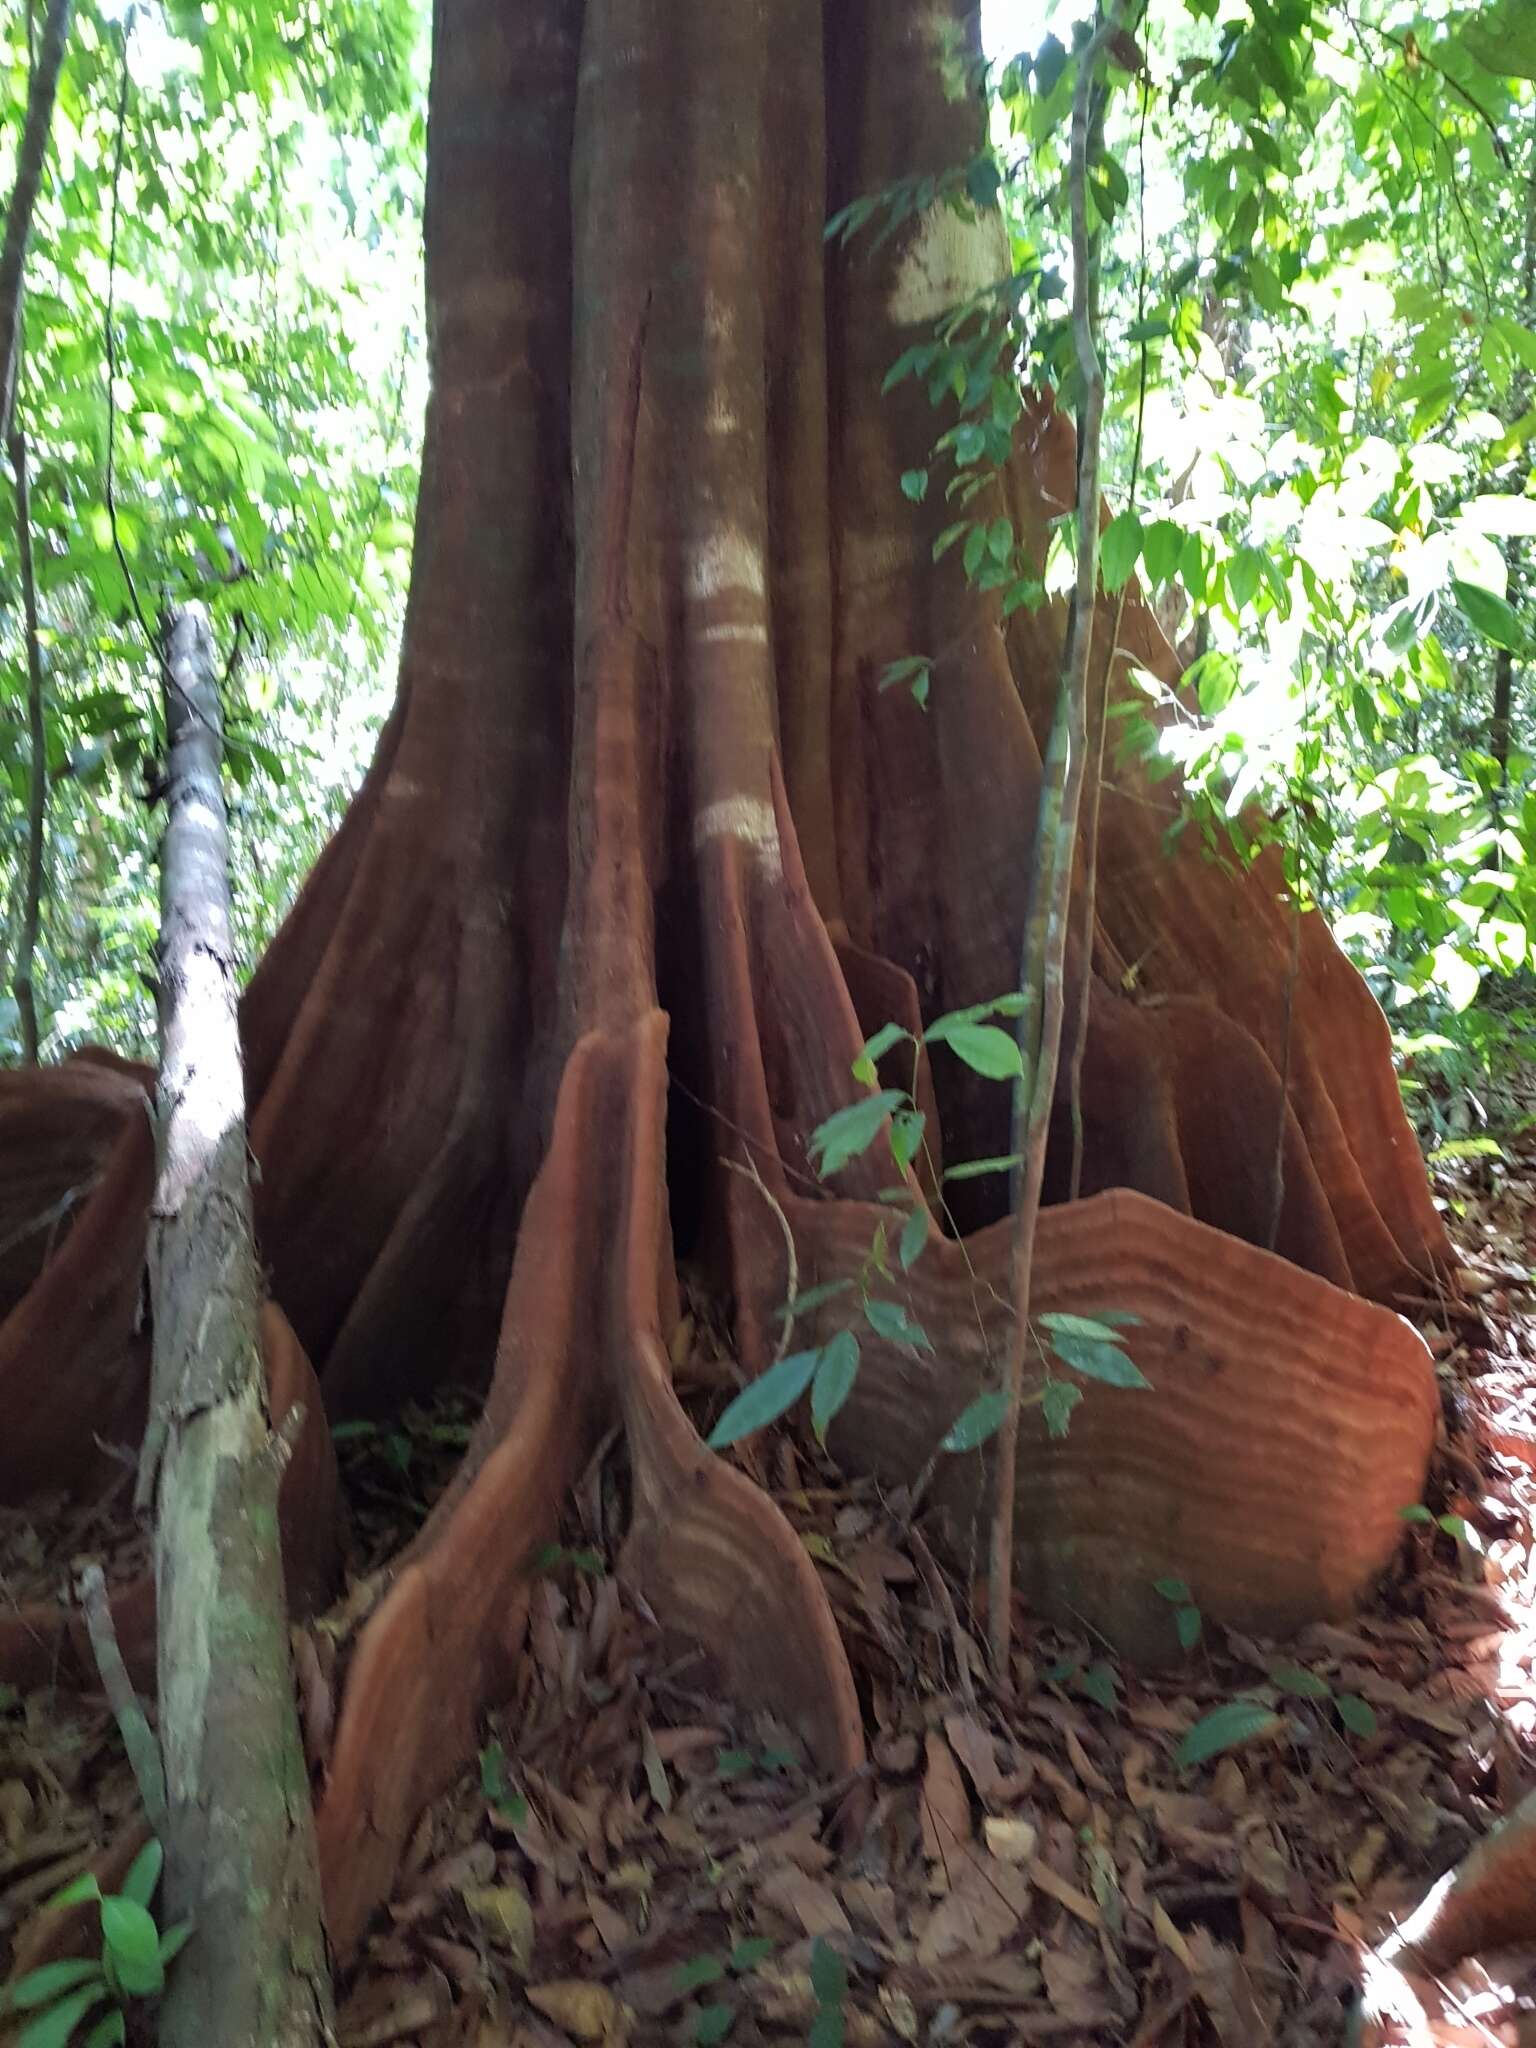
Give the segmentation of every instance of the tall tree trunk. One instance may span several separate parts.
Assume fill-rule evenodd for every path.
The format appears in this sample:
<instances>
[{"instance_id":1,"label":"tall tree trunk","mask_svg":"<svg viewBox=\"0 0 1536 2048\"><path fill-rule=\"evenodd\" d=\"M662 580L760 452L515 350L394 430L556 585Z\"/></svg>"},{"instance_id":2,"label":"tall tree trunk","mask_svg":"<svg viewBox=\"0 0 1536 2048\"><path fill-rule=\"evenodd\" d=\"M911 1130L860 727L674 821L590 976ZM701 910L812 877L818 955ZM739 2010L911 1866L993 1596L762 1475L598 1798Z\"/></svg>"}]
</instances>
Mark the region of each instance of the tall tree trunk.
<instances>
[{"instance_id":1,"label":"tall tree trunk","mask_svg":"<svg viewBox=\"0 0 1536 2048\"><path fill-rule=\"evenodd\" d=\"M257 1267L252 1233L222 767L222 723L210 625L200 605L172 614L163 648L168 765L158 961L161 1065L156 1107L158 1162L149 1260L155 1334L150 1419L140 1471L140 1503L154 1502L160 1727L168 1805L166 1889L169 1912L194 1928L165 1992L160 2037L166 2048L306 2048L331 2038L330 1989L307 1780L294 1702L278 1529L278 1485L287 1447L270 1429L263 1376Z\"/></svg>"},{"instance_id":2,"label":"tall tree trunk","mask_svg":"<svg viewBox=\"0 0 1536 2048\"><path fill-rule=\"evenodd\" d=\"M933 545L946 514L900 491L949 419L910 384L880 395L889 364L1007 264L1001 221L936 202L886 239L828 251L823 223L850 199L963 165L980 144L983 107L949 91L951 31L976 38L968 1L439 0L434 32L426 226L433 378L399 696L362 789L243 999L260 1239L277 1298L322 1369L330 1414L382 1411L443 1381L488 1378L485 1414L456 1480L397 1566L352 1655L318 1818L329 1928L345 1951L385 1893L416 1812L476 1744L479 1714L509 1691L527 1611L527 1558L553 1531L565 1488L614 1418L627 1433L635 1514L621 1565L664 1622L704 1643L728 1686L789 1718L830 1773L861 1758L859 1707L831 1610L804 1547L743 1471L706 1451L670 1383L678 1251L707 1264L735 1306L743 1361L766 1364L789 1269L778 1216L730 1165L753 1164L793 1235L802 1289L861 1272L896 1181L927 1242L890 1293L935 1339L937 1364L866 1328L856 1389L830 1435L838 1458L897 1482L926 1467L954 1416L999 1376L1009 1319L1007 1177L952 1183L941 1207L932 1172L1008 1150L1009 1095L936 1046L917 1061L933 1171L905 1174L871 1150L822 1186L809 1167L812 1131L860 1092L850 1072L866 1034L1004 995L1020 957L1031 840L1061 657L1061 613L1001 615ZM1211 1617L1276 1630L1347 1609L1391 1552L1422 1481L1437 1405L1426 1351L1383 1301L1449 1256L1397 1093L1384 1018L1317 918L1303 920L1292 1014L1289 1112L1279 1075L1292 933L1272 862L1239 877L1164 839L1176 811L1164 785L1105 791L1097 872L1104 973L1090 987L1082 1199L1041 1214L1031 1291L1039 1310L1125 1309L1149 1393L1090 1392L1060 1445L1029 1419L1019 1440L1015 1564L1021 1595L1139 1648L1167 1635L1155 1579L1177 1573ZM73 1438L18 1333L45 1294L75 1338L69 1283L132 1266L132 1184L101 1185L0 1327L0 1400L17 1388L0 1473L58 1469ZM1074 489L1071 428L1037 404L975 514L1010 519L1036 557ZM975 1456L940 1461L938 1532L969 1555L993 1469ZM1128 595L1117 644L1169 681L1178 667L1139 595ZM878 686L888 664L916 653L933 662L929 709ZM1064 1195L1071 1135L1060 1094L1045 1193ZM1285 1115L1285 1201L1271 1254L1272 1133ZM0 1124L35 1114L43 1076L0 1097ZM856 1294L809 1312L804 1342L830 1337ZM64 1131L31 1193L63 1186ZM1074 949L1065 969L1069 1011L1088 965Z\"/></svg>"}]
</instances>

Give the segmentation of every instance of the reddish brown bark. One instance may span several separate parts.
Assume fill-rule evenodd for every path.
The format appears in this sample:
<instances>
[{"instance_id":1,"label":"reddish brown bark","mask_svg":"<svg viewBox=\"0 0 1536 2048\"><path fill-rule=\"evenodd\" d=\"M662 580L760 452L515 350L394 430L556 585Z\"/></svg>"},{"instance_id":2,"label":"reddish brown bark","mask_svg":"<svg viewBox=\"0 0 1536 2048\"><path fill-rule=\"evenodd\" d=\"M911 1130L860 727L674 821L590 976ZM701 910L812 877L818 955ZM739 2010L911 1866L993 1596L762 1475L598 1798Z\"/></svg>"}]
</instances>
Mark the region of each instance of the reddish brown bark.
<instances>
[{"instance_id":1,"label":"reddish brown bark","mask_svg":"<svg viewBox=\"0 0 1536 2048\"><path fill-rule=\"evenodd\" d=\"M931 546L945 512L899 491L943 424L916 391L879 396L884 370L996 252L991 229L940 210L884 245L828 253L821 223L848 198L968 157L979 111L944 92L941 31L962 0L786 0L750 9L704 0L438 0L426 216L433 380L400 696L364 788L250 987L244 1013L261 1240L276 1298L316 1362L333 1417L488 1373L489 1401L462 1472L396 1570L353 1655L318 1816L332 1936L345 1952L385 1891L414 1814L474 1745L481 1710L506 1692L524 1621L527 1564L600 1431L622 1420L634 1469L635 1521L623 1563L661 1617L711 1650L727 1684L786 1713L833 1774L861 1755L858 1701L816 1573L767 1498L701 1446L669 1383L677 1251L707 1262L735 1304L743 1361L760 1367L786 1279L783 1239L762 1194L720 1164L751 1158L796 1232L802 1288L845 1271L868 1245L890 1166L868 1155L820 1191L806 1169L811 1130L857 1092L848 1071L866 1031L1003 994L1016 971L1040 753L1059 673L1059 617L999 616ZM1419 1340L1380 1303L1447 1253L1392 1077L1385 1021L1319 921L1307 920L1296 1000L1280 1257L1266 1252L1290 925L1270 867L1240 877L1164 840L1168 798L1133 784L1105 791L1085 1097L1085 1201L1046 1213L1035 1270L1041 1305L1130 1308L1151 1394L1091 1393L1065 1447L1025 1434L1018 1501L1021 1590L1141 1645L1155 1575L1179 1572L1211 1615L1271 1628L1347 1607L1391 1551L1433 1432L1433 1380ZM964 1243L934 1234L904 1288L939 1349L924 1365L873 1340L833 1443L849 1464L910 1478L996 1359L1004 1265L1003 1177L956 1186ZM54 1165L13 1193L0 1151L0 1215L103 1159L116 1171L0 1327L0 1393L62 1459L75 1421L4 1348L42 1290L138 1269L143 1195L108 1142L61 1114ZM1009 1096L937 1049L918 1074L938 1162L1006 1151ZM1034 414L991 504L1035 539L1071 494L1070 431ZM985 1505L984 1468L947 1460L938 1498L958 1542ZM107 1385L134 1385L122 1358L132 1302L115 1294L89 1326ZM887 663L917 651L935 659L930 710L877 687ZM1149 611L1132 595L1119 638L1161 674L1177 672Z\"/></svg>"}]
</instances>

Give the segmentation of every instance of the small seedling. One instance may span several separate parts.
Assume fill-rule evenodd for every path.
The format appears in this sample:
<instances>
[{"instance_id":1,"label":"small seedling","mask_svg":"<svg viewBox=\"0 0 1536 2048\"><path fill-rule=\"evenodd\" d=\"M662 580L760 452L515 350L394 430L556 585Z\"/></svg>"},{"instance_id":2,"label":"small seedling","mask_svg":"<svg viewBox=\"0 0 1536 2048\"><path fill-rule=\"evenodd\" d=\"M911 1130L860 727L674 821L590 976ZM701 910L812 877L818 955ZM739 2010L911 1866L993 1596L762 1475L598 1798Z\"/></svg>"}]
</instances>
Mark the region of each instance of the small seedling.
<instances>
[{"instance_id":1,"label":"small seedling","mask_svg":"<svg viewBox=\"0 0 1536 2048\"><path fill-rule=\"evenodd\" d=\"M1434 1526L1450 1536L1459 1544L1479 1553L1483 1548L1480 1536L1461 1516L1448 1513L1436 1515L1427 1507L1421 1504L1415 1504L1399 1509L1400 1518L1412 1524Z\"/></svg>"},{"instance_id":2,"label":"small seedling","mask_svg":"<svg viewBox=\"0 0 1536 2048\"><path fill-rule=\"evenodd\" d=\"M767 1938L750 1938L736 1945L725 1959L706 1952L679 1964L673 1980L674 1990L684 1994L727 1983L729 1977L740 1978L761 1967L774 1953L774 1943ZM728 2037L737 2016L737 2007L718 1998L698 2008L692 2015L690 2039L701 2048L709 2048Z\"/></svg>"},{"instance_id":3,"label":"small seedling","mask_svg":"<svg viewBox=\"0 0 1536 2048\"><path fill-rule=\"evenodd\" d=\"M1192 1650L1201 1638L1203 1626L1201 1613L1186 1582L1178 1577L1170 1576L1154 1581L1154 1590L1173 1607L1173 1617L1179 1646L1185 1651Z\"/></svg>"},{"instance_id":4,"label":"small seedling","mask_svg":"<svg viewBox=\"0 0 1536 2048\"><path fill-rule=\"evenodd\" d=\"M46 1901L49 1910L91 1901L99 1903L101 1943L100 1954L48 1963L20 1978L4 2001L11 2012L32 2014L17 2036L16 2048L66 2048L86 2021L99 2014L85 2039L83 2048L118 2048L127 2039L127 2011L133 2003L157 1997L164 1988L166 1970L190 1936L189 1922L160 1931L149 1908L164 1861L159 1840L151 1840L133 1861L119 1893L103 1894L95 1877L87 1872Z\"/></svg>"},{"instance_id":5,"label":"small seedling","mask_svg":"<svg viewBox=\"0 0 1536 2048\"><path fill-rule=\"evenodd\" d=\"M822 1937L817 1937L810 1956L810 1979L818 2007L808 2037L808 2048L843 2048L845 2029L844 2008L849 1988L847 1969L842 1956Z\"/></svg>"},{"instance_id":6,"label":"small seedling","mask_svg":"<svg viewBox=\"0 0 1536 2048\"><path fill-rule=\"evenodd\" d=\"M1223 1753L1279 1732L1285 1725L1285 1717L1263 1699L1244 1697L1224 1703L1192 1726L1181 1740L1175 1759L1181 1769L1190 1769ZM1331 1706L1345 1730L1367 1739L1377 1732L1377 1718L1369 1703L1357 1695L1336 1693L1326 1680L1300 1667L1276 1666L1269 1671L1270 1684L1283 1694Z\"/></svg>"},{"instance_id":7,"label":"small seedling","mask_svg":"<svg viewBox=\"0 0 1536 2048\"><path fill-rule=\"evenodd\" d=\"M509 1780L506 1753L500 1741L492 1741L480 1751L480 1771L482 1791L499 1821L506 1827L520 1826L528 1817L527 1799L513 1791Z\"/></svg>"}]
</instances>

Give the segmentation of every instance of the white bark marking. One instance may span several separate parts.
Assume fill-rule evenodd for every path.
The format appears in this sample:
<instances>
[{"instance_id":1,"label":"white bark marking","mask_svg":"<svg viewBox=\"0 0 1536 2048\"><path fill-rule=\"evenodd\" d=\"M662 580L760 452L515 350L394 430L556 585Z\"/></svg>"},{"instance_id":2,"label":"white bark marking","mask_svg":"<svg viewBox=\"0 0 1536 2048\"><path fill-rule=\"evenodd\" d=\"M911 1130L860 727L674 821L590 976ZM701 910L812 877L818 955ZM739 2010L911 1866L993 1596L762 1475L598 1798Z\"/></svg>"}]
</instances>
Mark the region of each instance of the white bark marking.
<instances>
[{"instance_id":1,"label":"white bark marking","mask_svg":"<svg viewBox=\"0 0 1536 2048\"><path fill-rule=\"evenodd\" d=\"M967 217L960 216L941 200L924 211L902 254L888 302L888 312L898 325L931 324L956 306L1004 278L1009 270L1009 252L1002 217L994 211Z\"/></svg>"},{"instance_id":2,"label":"white bark marking","mask_svg":"<svg viewBox=\"0 0 1536 2048\"><path fill-rule=\"evenodd\" d=\"M765 590L764 571L760 552L741 532L730 528L723 528L694 547L688 571L688 590L693 598L706 600L729 591L739 591L761 597Z\"/></svg>"},{"instance_id":3,"label":"white bark marking","mask_svg":"<svg viewBox=\"0 0 1536 2048\"><path fill-rule=\"evenodd\" d=\"M777 822L773 806L763 799L739 795L708 804L695 818L693 839L695 851L700 851L713 839L727 837L735 839L751 849L765 878L776 882L782 877L783 863Z\"/></svg>"}]
</instances>

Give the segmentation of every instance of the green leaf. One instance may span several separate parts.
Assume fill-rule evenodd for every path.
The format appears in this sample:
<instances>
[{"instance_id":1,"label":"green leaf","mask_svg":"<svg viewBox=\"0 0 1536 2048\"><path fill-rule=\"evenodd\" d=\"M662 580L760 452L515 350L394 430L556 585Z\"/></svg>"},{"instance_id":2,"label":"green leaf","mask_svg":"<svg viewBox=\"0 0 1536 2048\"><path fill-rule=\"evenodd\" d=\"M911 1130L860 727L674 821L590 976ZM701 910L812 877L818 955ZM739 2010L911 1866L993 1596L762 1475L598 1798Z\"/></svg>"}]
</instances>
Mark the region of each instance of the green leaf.
<instances>
[{"instance_id":1,"label":"green leaf","mask_svg":"<svg viewBox=\"0 0 1536 2048\"><path fill-rule=\"evenodd\" d=\"M823 2008L817 2013L807 2034L807 2048L844 2048L845 2034L845 2021L841 2007Z\"/></svg>"},{"instance_id":2,"label":"green leaf","mask_svg":"<svg viewBox=\"0 0 1536 2048\"><path fill-rule=\"evenodd\" d=\"M100 2021L85 2038L83 2048L121 2048L126 2040L126 2018L121 2008L115 2008Z\"/></svg>"},{"instance_id":3,"label":"green leaf","mask_svg":"<svg viewBox=\"0 0 1536 2048\"><path fill-rule=\"evenodd\" d=\"M816 1373L822 1354L819 1350L790 1354L748 1385L727 1407L706 1441L712 1449L723 1449L782 1416L801 1397Z\"/></svg>"},{"instance_id":4,"label":"green leaf","mask_svg":"<svg viewBox=\"0 0 1536 2048\"><path fill-rule=\"evenodd\" d=\"M1187 1651L1193 1648L1200 1640L1203 1624L1200 1610L1194 1605L1185 1605L1177 1608L1174 1615L1176 1634L1181 1648Z\"/></svg>"},{"instance_id":5,"label":"green leaf","mask_svg":"<svg viewBox=\"0 0 1536 2048\"><path fill-rule=\"evenodd\" d=\"M1452 578L1452 590L1459 608L1470 624L1496 646L1521 653L1527 644L1517 616L1505 599L1478 585Z\"/></svg>"},{"instance_id":6,"label":"green leaf","mask_svg":"<svg viewBox=\"0 0 1536 2048\"><path fill-rule=\"evenodd\" d=\"M1063 1363L1083 1376L1107 1385L1124 1389L1149 1389L1151 1384L1125 1352L1115 1343L1096 1343L1065 1333L1052 1333L1051 1349Z\"/></svg>"},{"instance_id":7,"label":"green leaf","mask_svg":"<svg viewBox=\"0 0 1536 2048\"><path fill-rule=\"evenodd\" d=\"M812 1988L820 2005L824 2007L840 2005L846 1998L849 1986L847 1970L842 1955L822 1937L817 1937L812 1948L809 1967Z\"/></svg>"},{"instance_id":8,"label":"green leaf","mask_svg":"<svg viewBox=\"0 0 1536 2048\"><path fill-rule=\"evenodd\" d=\"M1114 1712L1118 1704L1117 1680L1113 1667L1100 1659L1082 1672L1077 1682L1080 1691L1107 1711Z\"/></svg>"},{"instance_id":9,"label":"green leaf","mask_svg":"<svg viewBox=\"0 0 1536 2048\"><path fill-rule=\"evenodd\" d=\"M159 1952L162 1965L168 1968L170 1964L181 1952L190 1938L192 1930L191 1921L182 1921L165 1930L160 1937ZM526 1817L526 1802L519 1798L515 1803L525 1809L522 1817Z\"/></svg>"},{"instance_id":10,"label":"green leaf","mask_svg":"<svg viewBox=\"0 0 1536 2048\"><path fill-rule=\"evenodd\" d=\"M893 1111L901 1107L908 1099L903 1091L887 1089L849 1105L826 1120L813 1132L810 1147L813 1162L820 1178L829 1178L866 1150L879 1134Z\"/></svg>"},{"instance_id":11,"label":"green leaf","mask_svg":"<svg viewBox=\"0 0 1536 2048\"><path fill-rule=\"evenodd\" d=\"M1429 1508L1420 1503L1401 1508L1398 1512L1401 1519L1412 1523L1433 1524L1434 1518Z\"/></svg>"},{"instance_id":12,"label":"green leaf","mask_svg":"<svg viewBox=\"0 0 1536 2048\"><path fill-rule=\"evenodd\" d=\"M17 2010L32 2010L56 2000L64 1993L102 1976L100 1964L96 1958L71 1958L44 1965L25 1974L11 1987L5 2002Z\"/></svg>"},{"instance_id":13,"label":"green leaf","mask_svg":"<svg viewBox=\"0 0 1536 2048\"><path fill-rule=\"evenodd\" d=\"M799 1291L792 1306L788 1303L781 1304L776 1313L781 1322L809 1313L851 1289L855 1282L850 1278L842 1278Z\"/></svg>"},{"instance_id":14,"label":"green leaf","mask_svg":"<svg viewBox=\"0 0 1536 2048\"><path fill-rule=\"evenodd\" d=\"M903 494L912 502L921 502L926 494L928 486L928 471L924 468L916 468L903 472L900 479L900 484Z\"/></svg>"},{"instance_id":15,"label":"green leaf","mask_svg":"<svg viewBox=\"0 0 1536 2048\"><path fill-rule=\"evenodd\" d=\"M679 1965L673 1974L673 1989L679 1993L686 1993L718 1981L725 1975L725 1966L718 1958L708 1955L699 1955Z\"/></svg>"},{"instance_id":16,"label":"green leaf","mask_svg":"<svg viewBox=\"0 0 1536 2048\"><path fill-rule=\"evenodd\" d=\"M920 1152L926 1121L925 1114L910 1108L897 1110L891 1119L890 1138L891 1154L898 1169L905 1172Z\"/></svg>"},{"instance_id":17,"label":"green leaf","mask_svg":"<svg viewBox=\"0 0 1536 2048\"><path fill-rule=\"evenodd\" d=\"M1053 1379L1044 1387L1041 1394L1041 1406L1049 1437L1060 1440L1068 1434L1072 1413L1083 1398L1082 1390L1073 1383Z\"/></svg>"},{"instance_id":18,"label":"green leaf","mask_svg":"<svg viewBox=\"0 0 1536 2048\"><path fill-rule=\"evenodd\" d=\"M102 1898L100 1910L103 1937L124 1990L135 1997L156 1994L163 1986L164 1972L160 1959L158 1930L150 1913L130 1899L117 1894Z\"/></svg>"},{"instance_id":19,"label":"green leaf","mask_svg":"<svg viewBox=\"0 0 1536 2048\"><path fill-rule=\"evenodd\" d=\"M866 1040L859 1056L852 1066L853 1078L873 1088L876 1080L876 1062L896 1045L910 1038L910 1034L895 1023L888 1023Z\"/></svg>"},{"instance_id":20,"label":"green leaf","mask_svg":"<svg viewBox=\"0 0 1536 2048\"><path fill-rule=\"evenodd\" d=\"M1098 1344L1118 1344L1115 1327L1106 1320L1095 1319L1066 1312L1048 1311L1039 1314L1038 1322L1052 1332L1079 1337Z\"/></svg>"},{"instance_id":21,"label":"green leaf","mask_svg":"<svg viewBox=\"0 0 1536 2048\"><path fill-rule=\"evenodd\" d=\"M1142 525L1134 511L1127 509L1120 512L1105 529L1100 542L1100 558L1101 576L1105 590L1111 594L1117 593L1127 581L1134 568L1142 547Z\"/></svg>"},{"instance_id":22,"label":"green leaf","mask_svg":"<svg viewBox=\"0 0 1536 2048\"><path fill-rule=\"evenodd\" d=\"M905 1308L899 1303L866 1297L864 1304L865 1317L880 1338L918 1350L933 1351L933 1346L924 1329L909 1317Z\"/></svg>"},{"instance_id":23,"label":"green leaf","mask_svg":"<svg viewBox=\"0 0 1536 2048\"><path fill-rule=\"evenodd\" d=\"M775 1942L769 1937L753 1937L740 1942L733 1948L729 1960L729 1966L734 1973L744 1974L756 1969L774 1953Z\"/></svg>"},{"instance_id":24,"label":"green leaf","mask_svg":"<svg viewBox=\"0 0 1536 2048\"><path fill-rule=\"evenodd\" d=\"M106 1994L103 1986L96 1983L55 2005L28 2024L19 2035L15 2048L65 2048L80 2021L100 2003Z\"/></svg>"},{"instance_id":25,"label":"green leaf","mask_svg":"<svg viewBox=\"0 0 1536 2048\"><path fill-rule=\"evenodd\" d=\"M1269 1674L1271 1680L1280 1690L1299 1697L1317 1700L1331 1697L1332 1688L1318 1675L1303 1668L1294 1666L1280 1666L1271 1670Z\"/></svg>"},{"instance_id":26,"label":"green leaf","mask_svg":"<svg viewBox=\"0 0 1536 2048\"><path fill-rule=\"evenodd\" d=\"M1023 1063L1016 1039L1012 1034L995 1025L956 1023L946 1025L942 1020L925 1034L928 1042L946 1043L966 1065L985 1078L1003 1080L1020 1078L1023 1073Z\"/></svg>"},{"instance_id":27,"label":"green leaf","mask_svg":"<svg viewBox=\"0 0 1536 2048\"><path fill-rule=\"evenodd\" d=\"M1185 687L1194 689L1203 715L1215 717L1232 701L1238 690L1239 672L1231 656L1219 650L1210 650L1195 660L1185 672L1183 680Z\"/></svg>"},{"instance_id":28,"label":"green leaf","mask_svg":"<svg viewBox=\"0 0 1536 2048\"><path fill-rule=\"evenodd\" d=\"M995 1156L963 1163L946 1169L942 1177L945 1182L970 1180L1001 1172L1010 1172L1023 1162L1021 1153Z\"/></svg>"},{"instance_id":29,"label":"green leaf","mask_svg":"<svg viewBox=\"0 0 1536 2048\"><path fill-rule=\"evenodd\" d=\"M1166 585L1177 576L1185 539L1184 530L1172 520L1160 519L1143 528L1141 538L1142 557L1148 579L1153 585Z\"/></svg>"},{"instance_id":30,"label":"green leaf","mask_svg":"<svg viewBox=\"0 0 1536 2048\"><path fill-rule=\"evenodd\" d=\"M1218 1707L1195 1724L1183 1737L1176 1754L1176 1761L1181 1768L1188 1769L1239 1746L1271 1735L1284 1727L1284 1719L1260 1703L1246 1700L1235 1700Z\"/></svg>"},{"instance_id":31,"label":"green leaf","mask_svg":"<svg viewBox=\"0 0 1536 2048\"><path fill-rule=\"evenodd\" d=\"M822 1351L812 1384L811 1407L813 1426L818 1441L824 1442L828 1428L853 1391L860 1363L860 1351L857 1339L849 1329L836 1333Z\"/></svg>"},{"instance_id":32,"label":"green leaf","mask_svg":"<svg viewBox=\"0 0 1536 2048\"><path fill-rule=\"evenodd\" d=\"M159 1881L164 1860L163 1849L158 1839L151 1838L136 1856L121 1886L121 1894L141 1907L148 1909Z\"/></svg>"},{"instance_id":33,"label":"green leaf","mask_svg":"<svg viewBox=\"0 0 1536 2048\"><path fill-rule=\"evenodd\" d=\"M926 1246L929 1234L930 1220L926 1207L920 1204L909 1213L903 1226L898 1246L898 1258L903 1271L909 1270Z\"/></svg>"},{"instance_id":34,"label":"green leaf","mask_svg":"<svg viewBox=\"0 0 1536 2048\"><path fill-rule=\"evenodd\" d=\"M1008 1397L1006 1391L998 1389L984 1393L966 1407L941 1441L940 1450L951 1453L963 1453L975 1450L991 1438L1002 1425L1008 1411Z\"/></svg>"},{"instance_id":35,"label":"green leaf","mask_svg":"<svg viewBox=\"0 0 1536 2048\"><path fill-rule=\"evenodd\" d=\"M45 1903L44 1910L60 1909L89 1900L99 1900L102 1895L94 1873L86 1872L52 1895Z\"/></svg>"},{"instance_id":36,"label":"green leaf","mask_svg":"<svg viewBox=\"0 0 1536 2048\"><path fill-rule=\"evenodd\" d=\"M1183 1579L1176 1576L1166 1576L1154 1581L1154 1590L1165 1600L1175 1603L1189 1603L1193 1597L1187 1584Z\"/></svg>"},{"instance_id":37,"label":"green leaf","mask_svg":"<svg viewBox=\"0 0 1536 2048\"><path fill-rule=\"evenodd\" d=\"M693 2040L702 2048L711 2048L725 2039L730 2032L736 2016L734 2008L718 2003L701 2008L695 2016L693 2024Z\"/></svg>"},{"instance_id":38,"label":"green leaf","mask_svg":"<svg viewBox=\"0 0 1536 2048\"><path fill-rule=\"evenodd\" d=\"M1375 1711L1367 1701L1356 1695L1335 1695L1333 1704L1340 1720L1349 1732L1367 1740L1378 1732L1378 1721Z\"/></svg>"}]
</instances>

